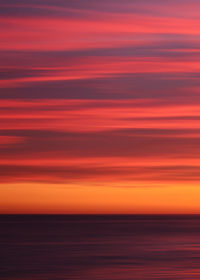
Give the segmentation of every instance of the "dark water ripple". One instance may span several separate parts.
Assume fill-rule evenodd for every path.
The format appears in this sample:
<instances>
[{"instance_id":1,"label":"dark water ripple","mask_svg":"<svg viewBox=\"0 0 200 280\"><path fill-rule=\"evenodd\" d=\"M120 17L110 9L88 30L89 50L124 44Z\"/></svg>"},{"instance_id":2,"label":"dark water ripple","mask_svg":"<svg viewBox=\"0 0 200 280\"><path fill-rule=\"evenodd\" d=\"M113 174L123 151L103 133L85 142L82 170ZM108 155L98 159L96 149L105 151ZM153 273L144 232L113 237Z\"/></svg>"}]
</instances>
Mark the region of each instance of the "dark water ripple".
<instances>
[{"instance_id":1,"label":"dark water ripple","mask_svg":"<svg viewBox=\"0 0 200 280\"><path fill-rule=\"evenodd\" d=\"M172 279L186 279L191 280L200 279L200 216L194 216L74 216L39 216L0 216L0 279L7 280L50 280L73 279L94 280L98 279L109 280Z\"/></svg>"}]
</instances>

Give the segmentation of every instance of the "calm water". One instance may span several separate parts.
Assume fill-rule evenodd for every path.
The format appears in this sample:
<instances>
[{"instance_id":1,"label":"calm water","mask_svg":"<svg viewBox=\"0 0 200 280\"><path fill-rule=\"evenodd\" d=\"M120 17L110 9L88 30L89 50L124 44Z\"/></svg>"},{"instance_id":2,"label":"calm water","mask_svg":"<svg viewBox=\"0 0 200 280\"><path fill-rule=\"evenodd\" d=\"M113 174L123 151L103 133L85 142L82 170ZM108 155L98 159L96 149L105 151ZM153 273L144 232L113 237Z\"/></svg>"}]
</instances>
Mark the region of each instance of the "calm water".
<instances>
[{"instance_id":1,"label":"calm water","mask_svg":"<svg viewBox=\"0 0 200 280\"><path fill-rule=\"evenodd\" d=\"M161 279L188 279L192 280L196 279L200 279L200 217L196 216L167 216L163 217L159 216L0 216L0 279L40 280L75 279L93 280L97 279L110 280Z\"/></svg>"}]
</instances>

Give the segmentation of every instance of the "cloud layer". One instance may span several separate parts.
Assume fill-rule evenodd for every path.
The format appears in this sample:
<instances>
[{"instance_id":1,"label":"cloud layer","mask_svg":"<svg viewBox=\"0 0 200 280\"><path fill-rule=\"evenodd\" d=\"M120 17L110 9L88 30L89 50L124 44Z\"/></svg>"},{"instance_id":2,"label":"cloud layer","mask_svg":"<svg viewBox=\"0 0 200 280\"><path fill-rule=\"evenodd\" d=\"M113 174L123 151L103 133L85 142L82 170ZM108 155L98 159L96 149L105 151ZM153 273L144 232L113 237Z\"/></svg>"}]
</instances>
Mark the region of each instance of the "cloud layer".
<instances>
[{"instance_id":1,"label":"cloud layer","mask_svg":"<svg viewBox=\"0 0 200 280\"><path fill-rule=\"evenodd\" d=\"M12 197L12 192L5 185L26 184L31 194L31 187L44 184L47 196L49 191L65 185L66 190L71 189L71 185L77 185L87 192L89 187L93 189L92 196L98 205L98 193L95 188L100 186L116 192L116 188L131 189L129 194L134 196L133 189L147 188L152 190L153 197L155 186L179 189L174 195L177 200L181 189L200 185L200 100L199 95L200 81L199 77L200 59L199 1L168 1L164 3L156 0L144 1L62 1L30 1L2 0L0 6L0 61L0 176L2 184L0 193ZM63 212L72 212L77 202L79 188L74 187L74 204L67 205ZM181 211L183 205L173 206L169 203L169 212ZM134 198L130 213L142 208L138 204L136 208ZM18 212L26 212L26 207L20 210L19 204L11 211ZM9 200L0 210L8 213ZM146 199L148 212L159 212L160 206L156 210L148 206ZM104 212L103 204L99 203L98 212ZM33 204L33 211L39 211L37 205ZM145 203L140 195L141 205ZM93 206L88 201L91 211Z\"/></svg>"}]
</instances>

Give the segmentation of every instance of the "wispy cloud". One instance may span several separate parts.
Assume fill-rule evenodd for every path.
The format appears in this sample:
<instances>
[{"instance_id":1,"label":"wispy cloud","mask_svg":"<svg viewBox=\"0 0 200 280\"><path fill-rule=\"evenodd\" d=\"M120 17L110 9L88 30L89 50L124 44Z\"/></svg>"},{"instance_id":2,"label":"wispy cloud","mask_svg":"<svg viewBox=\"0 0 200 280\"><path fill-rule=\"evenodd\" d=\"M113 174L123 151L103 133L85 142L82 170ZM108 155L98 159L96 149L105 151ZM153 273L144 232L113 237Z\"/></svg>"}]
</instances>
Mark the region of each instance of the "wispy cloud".
<instances>
[{"instance_id":1,"label":"wispy cloud","mask_svg":"<svg viewBox=\"0 0 200 280\"><path fill-rule=\"evenodd\" d=\"M3 185L0 194L5 194L6 185L19 183L29 185L31 194L33 186L44 186L47 194L64 185L69 193L71 187L78 184L77 191L73 191L74 200L66 207L64 212L74 212L78 202L81 206L80 191L90 193L89 188L102 186L108 190L110 198L116 191L116 185L123 193L123 187L127 188L126 196L137 194L131 189L145 187L144 196L150 188L153 197L155 185L160 187L159 193L167 187L176 189L176 195L180 194L181 186L188 195L190 185L199 186L200 156L199 142L200 136L200 100L199 95L200 83L199 74L200 48L199 11L200 5L199 1L169 1L161 2L156 0L144 1L76 1L48 1L42 0L32 1L2 0L0 6L0 124L0 179ZM130 212L145 210L144 204L145 200L141 195L137 205L133 202ZM100 211L104 212L102 201L98 200L99 190L92 193ZM0 211L4 211L10 203L8 197L7 202ZM177 208L169 203L169 212ZM23 188L23 196L29 192ZM146 209L154 209L152 205ZM33 210L37 211L37 204ZM19 209L16 203L15 210Z\"/></svg>"}]
</instances>

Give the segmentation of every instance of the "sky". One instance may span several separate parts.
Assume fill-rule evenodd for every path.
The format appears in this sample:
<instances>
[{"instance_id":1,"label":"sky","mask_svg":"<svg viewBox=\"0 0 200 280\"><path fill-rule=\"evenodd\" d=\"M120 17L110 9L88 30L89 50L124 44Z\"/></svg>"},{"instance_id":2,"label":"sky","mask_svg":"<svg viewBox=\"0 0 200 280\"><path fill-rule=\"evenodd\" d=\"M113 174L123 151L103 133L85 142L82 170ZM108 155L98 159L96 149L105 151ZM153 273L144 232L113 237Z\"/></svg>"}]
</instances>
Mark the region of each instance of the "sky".
<instances>
[{"instance_id":1,"label":"sky","mask_svg":"<svg viewBox=\"0 0 200 280\"><path fill-rule=\"evenodd\" d=\"M0 213L41 213L106 214L117 213L121 214L148 213L169 214L178 213L200 213L200 47L200 0L170 0L166 1L154 0L98 0L1 0L0 6Z\"/></svg>"}]
</instances>

